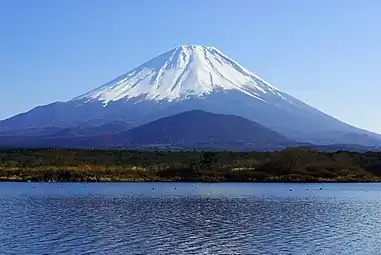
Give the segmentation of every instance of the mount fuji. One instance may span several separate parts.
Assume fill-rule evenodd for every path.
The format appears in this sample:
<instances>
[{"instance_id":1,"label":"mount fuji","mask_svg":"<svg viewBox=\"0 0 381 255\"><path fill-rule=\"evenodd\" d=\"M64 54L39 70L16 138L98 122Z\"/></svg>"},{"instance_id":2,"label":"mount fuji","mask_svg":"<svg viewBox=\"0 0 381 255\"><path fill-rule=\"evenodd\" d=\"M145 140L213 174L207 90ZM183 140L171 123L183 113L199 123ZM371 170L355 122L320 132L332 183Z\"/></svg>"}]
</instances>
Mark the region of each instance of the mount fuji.
<instances>
[{"instance_id":1,"label":"mount fuji","mask_svg":"<svg viewBox=\"0 0 381 255\"><path fill-rule=\"evenodd\" d=\"M303 142L319 144L354 144L375 146L381 144L381 137L377 134L351 126L316 109L283 92L248 70L216 48L212 47L193 45L182 45L156 57L100 87L66 102L56 102L48 105L36 107L28 112L20 114L0 122L0 132L16 130L55 127L66 128L89 123L93 125L103 125L111 122L122 121L139 125L145 124L151 121L183 112L198 109L214 113L229 114L241 116L275 131L288 138Z\"/></svg>"}]
</instances>

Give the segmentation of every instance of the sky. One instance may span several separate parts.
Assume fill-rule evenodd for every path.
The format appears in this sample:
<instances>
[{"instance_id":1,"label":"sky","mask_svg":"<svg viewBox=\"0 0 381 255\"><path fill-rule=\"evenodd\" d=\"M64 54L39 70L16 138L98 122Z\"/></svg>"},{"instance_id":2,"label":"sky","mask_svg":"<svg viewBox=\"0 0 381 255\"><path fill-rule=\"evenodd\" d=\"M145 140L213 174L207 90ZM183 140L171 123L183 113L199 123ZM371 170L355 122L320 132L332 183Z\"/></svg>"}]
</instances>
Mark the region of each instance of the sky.
<instances>
[{"instance_id":1,"label":"sky","mask_svg":"<svg viewBox=\"0 0 381 255\"><path fill-rule=\"evenodd\" d=\"M192 44L214 46L250 70L283 91L326 113L358 127L381 133L381 84L380 80L381 58L381 0L322 0L316 1L294 0L242 0L238 1L218 0L194 0L188 1L168 0L162 1L140 0L68 0L62 1L40 0L13 0L0 2L0 120L54 101L66 101L97 87L128 71L159 54L183 44Z\"/></svg>"}]
</instances>

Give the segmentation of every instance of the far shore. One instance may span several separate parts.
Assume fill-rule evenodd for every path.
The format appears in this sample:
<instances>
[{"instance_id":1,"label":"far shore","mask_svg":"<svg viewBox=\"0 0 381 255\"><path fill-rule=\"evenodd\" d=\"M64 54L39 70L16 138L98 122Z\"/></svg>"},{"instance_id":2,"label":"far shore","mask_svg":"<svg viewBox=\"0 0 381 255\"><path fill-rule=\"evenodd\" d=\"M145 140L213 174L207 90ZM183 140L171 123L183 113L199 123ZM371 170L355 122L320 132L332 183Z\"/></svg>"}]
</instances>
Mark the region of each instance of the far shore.
<instances>
[{"instance_id":1,"label":"far shore","mask_svg":"<svg viewBox=\"0 0 381 255\"><path fill-rule=\"evenodd\" d=\"M0 181L17 182L204 182L208 183L225 182L245 182L260 183L264 182L283 183L358 183L381 182L381 152L368 152L364 153L340 151L332 153L315 151L308 149L289 149L277 152L213 152L209 151L201 152L192 151L174 152L152 151L87 150L73 149L18 149L0 150Z\"/></svg>"},{"instance_id":2,"label":"far shore","mask_svg":"<svg viewBox=\"0 0 381 255\"><path fill-rule=\"evenodd\" d=\"M87 177L73 177L53 179L57 177L51 176L47 177L47 175L43 176L39 175L30 176L0 176L0 182L14 182L37 183L154 183L152 182L161 183L190 183L188 182L197 183L381 183L381 178L371 178L361 179L351 178L325 179L321 178L311 179L304 178L300 179L288 179L280 177L275 177L265 180L248 179L246 178L230 180L224 179L214 179L209 177L187 178L140 178L117 176Z\"/></svg>"}]
</instances>

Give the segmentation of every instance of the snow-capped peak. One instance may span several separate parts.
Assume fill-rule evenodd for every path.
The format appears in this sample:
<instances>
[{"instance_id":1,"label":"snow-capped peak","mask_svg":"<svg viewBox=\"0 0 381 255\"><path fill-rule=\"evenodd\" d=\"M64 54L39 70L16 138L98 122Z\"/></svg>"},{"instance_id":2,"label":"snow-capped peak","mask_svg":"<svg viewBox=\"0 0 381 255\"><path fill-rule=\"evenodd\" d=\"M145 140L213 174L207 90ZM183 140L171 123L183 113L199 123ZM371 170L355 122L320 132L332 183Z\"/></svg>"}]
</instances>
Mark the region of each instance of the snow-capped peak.
<instances>
[{"instance_id":1,"label":"snow-capped peak","mask_svg":"<svg viewBox=\"0 0 381 255\"><path fill-rule=\"evenodd\" d=\"M207 95L214 91L221 91L232 90L239 91L256 98L262 100L264 95L270 93L282 97L280 91L259 77L249 71L214 47L210 46L186 45L182 45L152 59L138 67L102 86L83 95L72 100L84 100L88 101L99 100L106 104L111 101L126 100L133 98L141 98L152 100L165 100L170 101L187 99L194 96L199 97Z\"/></svg>"}]
</instances>

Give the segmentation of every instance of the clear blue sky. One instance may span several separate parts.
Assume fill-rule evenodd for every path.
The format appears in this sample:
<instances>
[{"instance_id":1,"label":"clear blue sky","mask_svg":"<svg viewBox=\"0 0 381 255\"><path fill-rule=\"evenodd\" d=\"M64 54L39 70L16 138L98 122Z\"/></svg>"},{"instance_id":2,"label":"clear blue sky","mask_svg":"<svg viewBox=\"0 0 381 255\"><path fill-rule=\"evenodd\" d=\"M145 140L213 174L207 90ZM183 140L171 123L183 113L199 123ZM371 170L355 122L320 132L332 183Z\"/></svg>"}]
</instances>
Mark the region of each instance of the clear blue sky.
<instances>
[{"instance_id":1,"label":"clear blue sky","mask_svg":"<svg viewBox=\"0 0 381 255\"><path fill-rule=\"evenodd\" d=\"M381 0L321 0L317 1L295 0L242 0L238 1L218 0L165 1L137 0L67 0L63 1L41 0L10 0L0 2L0 119L28 110L35 106L57 101L65 101L99 86L160 53L182 44L213 45L252 71L284 91L325 112L353 125L381 133L381 15Z\"/></svg>"}]
</instances>

